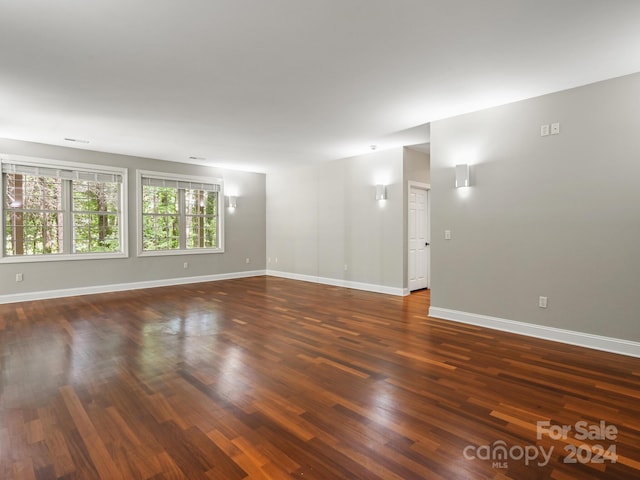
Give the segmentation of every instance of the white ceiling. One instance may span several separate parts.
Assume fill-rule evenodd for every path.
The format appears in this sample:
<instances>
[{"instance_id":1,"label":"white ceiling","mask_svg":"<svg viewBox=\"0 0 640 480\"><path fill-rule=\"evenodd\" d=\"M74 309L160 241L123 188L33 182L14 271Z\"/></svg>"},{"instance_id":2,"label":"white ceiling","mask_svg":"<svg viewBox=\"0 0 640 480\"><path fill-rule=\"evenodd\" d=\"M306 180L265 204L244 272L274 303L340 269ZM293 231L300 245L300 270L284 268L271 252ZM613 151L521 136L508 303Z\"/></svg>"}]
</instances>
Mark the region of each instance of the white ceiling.
<instances>
[{"instance_id":1,"label":"white ceiling","mask_svg":"<svg viewBox=\"0 0 640 480\"><path fill-rule=\"evenodd\" d=\"M373 143L380 149L429 142L428 121L640 71L640 0L115 0L0 0L0 137L186 162L192 156L207 158L197 162L260 172L365 153ZM65 137L89 140L88 144L69 143Z\"/></svg>"}]
</instances>

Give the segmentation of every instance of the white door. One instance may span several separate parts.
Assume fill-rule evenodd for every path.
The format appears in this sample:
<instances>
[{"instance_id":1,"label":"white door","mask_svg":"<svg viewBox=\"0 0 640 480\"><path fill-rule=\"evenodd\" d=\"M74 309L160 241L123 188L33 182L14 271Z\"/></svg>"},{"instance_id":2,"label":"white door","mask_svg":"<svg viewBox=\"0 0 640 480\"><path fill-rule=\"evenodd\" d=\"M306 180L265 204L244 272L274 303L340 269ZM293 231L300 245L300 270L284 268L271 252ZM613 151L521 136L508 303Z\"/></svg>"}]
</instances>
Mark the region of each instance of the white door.
<instances>
[{"instance_id":1,"label":"white door","mask_svg":"<svg viewBox=\"0 0 640 480\"><path fill-rule=\"evenodd\" d=\"M408 260L409 278L409 288L411 291L425 288L429 288L429 228L428 187L422 187L410 185L409 189L408 210L408 220L409 256Z\"/></svg>"}]
</instances>

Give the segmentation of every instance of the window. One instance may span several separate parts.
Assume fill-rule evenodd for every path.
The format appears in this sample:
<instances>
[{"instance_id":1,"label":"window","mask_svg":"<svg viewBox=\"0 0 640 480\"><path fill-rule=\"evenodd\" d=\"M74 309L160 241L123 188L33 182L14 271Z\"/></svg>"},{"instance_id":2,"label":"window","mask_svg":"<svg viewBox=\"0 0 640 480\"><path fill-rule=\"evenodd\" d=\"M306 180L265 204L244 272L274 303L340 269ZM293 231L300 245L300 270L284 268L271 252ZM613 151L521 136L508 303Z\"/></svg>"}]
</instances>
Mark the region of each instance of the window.
<instances>
[{"instance_id":1,"label":"window","mask_svg":"<svg viewBox=\"0 0 640 480\"><path fill-rule=\"evenodd\" d=\"M2 213L3 221L2 244L2 261L25 261L126 256L126 224L125 193L126 169L122 169L57 162L43 163L29 159L14 157L0 157L2 176Z\"/></svg>"},{"instance_id":2,"label":"window","mask_svg":"<svg viewBox=\"0 0 640 480\"><path fill-rule=\"evenodd\" d=\"M140 254L210 253L223 251L223 218L220 214L219 205L222 194L222 179L200 178L143 171L139 171L139 205L140 221L139 250Z\"/></svg>"}]
</instances>

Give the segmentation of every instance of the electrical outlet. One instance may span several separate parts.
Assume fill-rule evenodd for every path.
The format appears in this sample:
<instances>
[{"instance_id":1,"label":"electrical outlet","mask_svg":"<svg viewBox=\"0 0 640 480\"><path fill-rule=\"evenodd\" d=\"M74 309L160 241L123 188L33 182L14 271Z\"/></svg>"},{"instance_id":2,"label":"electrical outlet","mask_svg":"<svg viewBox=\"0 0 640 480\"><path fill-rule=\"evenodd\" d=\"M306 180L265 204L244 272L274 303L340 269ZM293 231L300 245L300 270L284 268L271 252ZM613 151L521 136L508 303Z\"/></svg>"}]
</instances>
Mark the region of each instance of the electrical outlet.
<instances>
[{"instance_id":1,"label":"electrical outlet","mask_svg":"<svg viewBox=\"0 0 640 480\"><path fill-rule=\"evenodd\" d=\"M348 264L344 264L344 271L348 271Z\"/></svg>"},{"instance_id":2,"label":"electrical outlet","mask_svg":"<svg viewBox=\"0 0 640 480\"><path fill-rule=\"evenodd\" d=\"M188 262L184 262L183 267L184 269L188 269L189 265L189 263Z\"/></svg>"},{"instance_id":3,"label":"electrical outlet","mask_svg":"<svg viewBox=\"0 0 640 480\"><path fill-rule=\"evenodd\" d=\"M558 122L551 124L551 135L556 135L560 133L560 123Z\"/></svg>"},{"instance_id":4,"label":"electrical outlet","mask_svg":"<svg viewBox=\"0 0 640 480\"><path fill-rule=\"evenodd\" d=\"M16 282L22 282L23 280L23 273L17 273L15 278Z\"/></svg>"},{"instance_id":5,"label":"electrical outlet","mask_svg":"<svg viewBox=\"0 0 640 480\"><path fill-rule=\"evenodd\" d=\"M248 264L250 263L250 259L248 256L245 260L245 263Z\"/></svg>"},{"instance_id":6,"label":"electrical outlet","mask_svg":"<svg viewBox=\"0 0 640 480\"><path fill-rule=\"evenodd\" d=\"M452 236L451 234L451 230L445 230L444 235L445 240L451 240Z\"/></svg>"},{"instance_id":7,"label":"electrical outlet","mask_svg":"<svg viewBox=\"0 0 640 480\"><path fill-rule=\"evenodd\" d=\"M538 306L541 308L547 308L547 306L548 298L545 296L540 296L539 298L539 302Z\"/></svg>"}]
</instances>

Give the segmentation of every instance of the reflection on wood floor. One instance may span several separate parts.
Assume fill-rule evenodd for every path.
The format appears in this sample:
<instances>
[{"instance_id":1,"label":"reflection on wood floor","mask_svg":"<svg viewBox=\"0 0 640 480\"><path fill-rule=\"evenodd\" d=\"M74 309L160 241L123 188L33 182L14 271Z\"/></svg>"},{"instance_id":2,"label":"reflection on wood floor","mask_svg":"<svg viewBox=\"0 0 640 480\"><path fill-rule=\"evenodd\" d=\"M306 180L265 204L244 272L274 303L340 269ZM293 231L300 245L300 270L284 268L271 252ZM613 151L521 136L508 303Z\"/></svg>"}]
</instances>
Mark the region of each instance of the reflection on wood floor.
<instances>
[{"instance_id":1,"label":"reflection on wood floor","mask_svg":"<svg viewBox=\"0 0 640 480\"><path fill-rule=\"evenodd\" d=\"M640 360L428 318L429 290L403 298L269 277L252 278L6 305L0 305L0 479L189 479L370 479L640 479ZM590 439L580 440L580 428L601 428ZM565 438L558 434L563 424L571 428Z\"/></svg>"}]
</instances>

